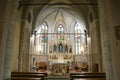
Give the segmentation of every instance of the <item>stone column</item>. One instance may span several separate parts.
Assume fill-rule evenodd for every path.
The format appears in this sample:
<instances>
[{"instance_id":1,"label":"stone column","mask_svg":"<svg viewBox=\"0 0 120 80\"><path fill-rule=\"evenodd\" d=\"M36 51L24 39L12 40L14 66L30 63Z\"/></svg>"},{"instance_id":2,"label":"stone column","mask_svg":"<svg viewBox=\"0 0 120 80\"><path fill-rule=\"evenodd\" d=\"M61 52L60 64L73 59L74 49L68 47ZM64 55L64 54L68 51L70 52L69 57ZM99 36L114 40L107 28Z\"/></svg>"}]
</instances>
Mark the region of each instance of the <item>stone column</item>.
<instances>
[{"instance_id":1,"label":"stone column","mask_svg":"<svg viewBox=\"0 0 120 80\"><path fill-rule=\"evenodd\" d=\"M28 29L26 27L24 30L24 37L23 41L22 52L23 52L22 55L23 56L22 59L22 71L26 71L26 73L29 69L29 50L30 38L30 34Z\"/></svg>"},{"instance_id":2,"label":"stone column","mask_svg":"<svg viewBox=\"0 0 120 80\"><path fill-rule=\"evenodd\" d=\"M2 13L0 13L0 80L3 80L3 76L4 62L4 56L6 44L7 36L6 37L7 33L7 29L6 31L7 27L7 26L4 25L7 23L6 19L7 15L5 18L6 12L8 12L7 8L6 4L7 6L6 2L7 4L7 0L1 1L3 0L0 0L0 11L2 11ZM1 6L2 5L4 6ZM4 9L3 10L3 8L4 8Z\"/></svg>"},{"instance_id":3,"label":"stone column","mask_svg":"<svg viewBox=\"0 0 120 80\"><path fill-rule=\"evenodd\" d=\"M22 46L23 47L23 35L24 35L24 31L23 31L24 30L24 26L25 26L25 20L24 17L21 19L21 28L20 28L19 55L18 55L18 72L21 72L22 71L22 58L23 58L23 55L22 54L23 54ZM22 7L23 8L23 7ZM22 11L23 11L23 10ZM23 12L22 12L23 13ZM23 15L23 14L22 15Z\"/></svg>"},{"instance_id":4,"label":"stone column","mask_svg":"<svg viewBox=\"0 0 120 80\"><path fill-rule=\"evenodd\" d=\"M22 22L23 20L22 25L21 33L20 42L20 49L19 60L19 64L20 68L19 66L19 71L26 71L26 73L29 69L29 51L30 37L30 32L28 27L31 26L25 22L27 21L23 19Z\"/></svg>"},{"instance_id":5,"label":"stone column","mask_svg":"<svg viewBox=\"0 0 120 80\"><path fill-rule=\"evenodd\" d=\"M99 32L98 20L96 19L94 19L93 22L90 23L90 27L91 39L91 51L92 49L90 56L91 54L92 60L92 71L95 72L100 72L101 70L100 55L101 57L100 53L101 55L100 48L101 48L100 41L100 35L99 34L100 30Z\"/></svg>"},{"instance_id":6,"label":"stone column","mask_svg":"<svg viewBox=\"0 0 120 80\"><path fill-rule=\"evenodd\" d=\"M20 39L20 44L18 45L20 45L19 49L19 53L18 66L18 71L23 72L21 71L26 71L26 73L29 69L30 68L29 63L29 58L30 54L29 56L30 41L30 30L32 25L32 21L31 23L28 22L26 18L27 18L28 14L27 15L29 8L27 6L23 7L25 6L21 6L22 12L21 24Z\"/></svg>"},{"instance_id":7,"label":"stone column","mask_svg":"<svg viewBox=\"0 0 120 80\"><path fill-rule=\"evenodd\" d=\"M1 0L0 3L1 6L0 7L1 12L0 17L2 17L0 22L1 22L0 24L2 24L1 27L3 27L1 42L0 49L1 52L0 57L1 61L0 66L1 64L0 71L0 80L5 80L9 78L10 78L11 74L11 63L13 47L14 33L15 24L16 14L17 7L16 3L17 4L16 0Z\"/></svg>"},{"instance_id":8,"label":"stone column","mask_svg":"<svg viewBox=\"0 0 120 80\"><path fill-rule=\"evenodd\" d=\"M101 40L102 44L102 50L104 63L106 75L107 80L114 80L113 71L112 64L111 53L110 40L109 31L110 27L108 26L107 22L106 18L107 20L106 13L106 9L105 5L109 3L105 3L106 0L99 0L99 11L100 25Z\"/></svg>"},{"instance_id":9,"label":"stone column","mask_svg":"<svg viewBox=\"0 0 120 80\"><path fill-rule=\"evenodd\" d=\"M15 24L16 28L15 26L14 37L14 46L12 60L12 71L18 71L18 66L19 68L18 64L19 54L19 47L20 37L21 23L21 14L22 16L21 12L22 14L22 9L20 9L22 8L18 9L16 15L17 13L16 19L17 17L16 22L16 26Z\"/></svg>"},{"instance_id":10,"label":"stone column","mask_svg":"<svg viewBox=\"0 0 120 80\"><path fill-rule=\"evenodd\" d=\"M100 28L98 19L95 20L96 28L96 36L97 44L96 45L98 49L97 50L98 62L98 66L99 72L103 72L103 67L104 69L103 64L103 57L101 49L101 42L100 38L101 40L100 32Z\"/></svg>"}]
</instances>

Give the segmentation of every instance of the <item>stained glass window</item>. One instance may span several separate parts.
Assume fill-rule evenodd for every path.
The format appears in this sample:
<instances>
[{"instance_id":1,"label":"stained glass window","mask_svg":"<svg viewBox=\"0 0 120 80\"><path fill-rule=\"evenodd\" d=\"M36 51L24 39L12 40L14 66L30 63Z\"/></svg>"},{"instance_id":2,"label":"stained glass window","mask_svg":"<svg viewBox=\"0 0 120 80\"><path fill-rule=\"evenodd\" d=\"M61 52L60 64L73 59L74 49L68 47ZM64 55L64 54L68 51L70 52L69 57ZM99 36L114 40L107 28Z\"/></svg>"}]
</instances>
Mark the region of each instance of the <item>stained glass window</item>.
<instances>
[{"instance_id":1,"label":"stained glass window","mask_svg":"<svg viewBox=\"0 0 120 80\"><path fill-rule=\"evenodd\" d=\"M47 48L48 42L47 44L48 38L48 33L47 35L48 31L48 28L47 23L43 23L43 25L41 27L41 39L40 37L41 41L40 39L41 43L41 51L43 54L47 54Z\"/></svg>"},{"instance_id":2,"label":"stained glass window","mask_svg":"<svg viewBox=\"0 0 120 80\"><path fill-rule=\"evenodd\" d=\"M75 54L79 54L80 52L80 44L81 46L80 42L81 36L81 31L80 27L76 22L75 28L75 32L74 30L75 34L74 38L75 40Z\"/></svg>"},{"instance_id":3,"label":"stained glass window","mask_svg":"<svg viewBox=\"0 0 120 80\"><path fill-rule=\"evenodd\" d=\"M57 34L58 32L57 38L58 36L58 41L63 41L64 39L64 33L63 35L64 31L64 28L62 24L60 24L57 29Z\"/></svg>"},{"instance_id":4,"label":"stained glass window","mask_svg":"<svg viewBox=\"0 0 120 80\"><path fill-rule=\"evenodd\" d=\"M63 52L63 48L64 36L64 28L62 24L60 24L57 29L57 35L58 33L57 37L58 43L59 44L58 51L62 53Z\"/></svg>"},{"instance_id":5,"label":"stained glass window","mask_svg":"<svg viewBox=\"0 0 120 80\"><path fill-rule=\"evenodd\" d=\"M57 32L61 34L62 33L64 33L64 28L62 24L61 23L58 27Z\"/></svg>"}]
</instances>

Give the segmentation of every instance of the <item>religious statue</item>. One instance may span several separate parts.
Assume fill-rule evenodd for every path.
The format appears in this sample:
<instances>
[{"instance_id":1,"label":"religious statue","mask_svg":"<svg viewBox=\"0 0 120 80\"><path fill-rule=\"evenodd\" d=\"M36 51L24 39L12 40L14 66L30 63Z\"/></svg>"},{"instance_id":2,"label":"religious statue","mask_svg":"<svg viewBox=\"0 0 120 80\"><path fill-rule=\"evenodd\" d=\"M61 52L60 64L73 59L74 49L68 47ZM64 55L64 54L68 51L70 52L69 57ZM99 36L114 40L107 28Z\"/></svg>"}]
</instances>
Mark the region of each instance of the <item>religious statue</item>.
<instances>
[{"instance_id":1,"label":"religious statue","mask_svg":"<svg viewBox=\"0 0 120 80\"><path fill-rule=\"evenodd\" d=\"M69 52L72 53L72 48L70 44L70 47Z\"/></svg>"},{"instance_id":2,"label":"religious statue","mask_svg":"<svg viewBox=\"0 0 120 80\"><path fill-rule=\"evenodd\" d=\"M68 52L68 48L67 43L65 47L65 52L69 53Z\"/></svg>"},{"instance_id":3,"label":"religious statue","mask_svg":"<svg viewBox=\"0 0 120 80\"><path fill-rule=\"evenodd\" d=\"M50 44L50 53L52 53L52 46Z\"/></svg>"},{"instance_id":4,"label":"religious statue","mask_svg":"<svg viewBox=\"0 0 120 80\"><path fill-rule=\"evenodd\" d=\"M56 52L57 51L57 47L54 43L53 50L53 52Z\"/></svg>"},{"instance_id":5,"label":"religious statue","mask_svg":"<svg viewBox=\"0 0 120 80\"><path fill-rule=\"evenodd\" d=\"M32 68L33 72L36 72L37 70L36 62L35 57L33 57Z\"/></svg>"},{"instance_id":6,"label":"religious statue","mask_svg":"<svg viewBox=\"0 0 120 80\"><path fill-rule=\"evenodd\" d=\"M59 52L63 52L63 45L60 43L58 48Z\"/></svg>"}]
</instances>

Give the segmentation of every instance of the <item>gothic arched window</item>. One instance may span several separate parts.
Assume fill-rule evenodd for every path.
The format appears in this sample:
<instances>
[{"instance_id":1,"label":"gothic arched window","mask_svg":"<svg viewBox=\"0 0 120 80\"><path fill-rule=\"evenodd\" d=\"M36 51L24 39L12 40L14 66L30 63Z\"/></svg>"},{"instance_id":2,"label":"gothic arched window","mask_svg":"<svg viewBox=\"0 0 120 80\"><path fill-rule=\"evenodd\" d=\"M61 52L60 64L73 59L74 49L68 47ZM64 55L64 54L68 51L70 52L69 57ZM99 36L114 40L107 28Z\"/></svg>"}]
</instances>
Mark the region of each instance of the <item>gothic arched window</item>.
<instances>
[{"instance_id":1,"label":"gothic arched window","mask_svg":"<svg viewBox=\"0 0 120 80\"><path fill-rule=\"evenodd\" d=\"M58 36L58 41L62 41L63 43L64 37L64 28L62 24L60 24L57 29L57 34L58 32L57 38Z\"/></svg>"},{"instance_id":2,"label":"gothic arched window","mask_svg":"<svg viewBox=\"0 0 120 80\"><path fill-rule=\"evenodd\" d=\"M48 33L47 35L48 31L48 27L46 22L42 24L44 25L41 26L41 33L40 31L41 35L41 41L40 39L41 43L41 50L43 54L47 54L47 48L48 42L47 44L48 40Z\"/></svg>"},{"instance_id":3,"label":"gothic arched window","mask_svg":"<svg viewBox=\"0 0 120 80\"><path fill-rule=\"evenodd\" d=\"M58 47L58 51L62 53L63 52L63 48L64 36L64 28L62 24L59 24L57 30L57 35L58 33L57 37L59 45Z\"/></svg>"},{"instance_id":4,"label":"gothic arched window","mask_svg":"<svg viewBox=\"0 0 120 80\"><path fill-rule=\"evenodd\" d=\"M57 32L61 34L64 33L64 28L62 24L60 24L57 29Z\"/></svg>"},{"instance_id":5,"label":"gothic arched window","mask_svg":"<svg viewBox=\"0 0 120 80\"><path fill-rule=\"evenodd\" d=\"M80 41L80 37L81 31L80 27L78 23L76 23L75 26L75 32L74 30L75 34L75 37L74 35L75 41L75 54L79 54L80 52L80 44L81 46Z\"/></svg>"}]
</instances>

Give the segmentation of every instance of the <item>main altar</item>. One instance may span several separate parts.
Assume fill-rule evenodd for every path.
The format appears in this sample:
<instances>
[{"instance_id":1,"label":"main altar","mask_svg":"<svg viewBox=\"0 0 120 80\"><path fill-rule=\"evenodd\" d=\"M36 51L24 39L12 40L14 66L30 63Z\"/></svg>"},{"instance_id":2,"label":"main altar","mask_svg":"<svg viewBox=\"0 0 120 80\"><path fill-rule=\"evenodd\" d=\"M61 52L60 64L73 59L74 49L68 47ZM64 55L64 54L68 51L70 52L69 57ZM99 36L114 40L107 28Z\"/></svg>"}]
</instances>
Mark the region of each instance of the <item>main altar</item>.
<instances>
[{"instance_id":1,"label":"main altar","mask_svg":"<svg viewBox=\"0 0 120 80\"><path fill-rule=\"evenodd\" d=\"M52 75L65 75L69 74L70 71L74 70L79 71L83 71L81 70L86 71L88 71L88 65L87 56L85 55L75 55L68 53L63 54L53 53L55 54L43 55L32 55L30 56L34 59L32 60L31 61L31 71L34 72L47 71L45 70L49 71L49 74Z\"/></svg>"},{"instance_id":2,"label":"main altar","mask_svg":"<svg viewBox=\"0 0 120 80\"><path fill-rule=\"evenodd\" d=\"M36 66L38 68L38 72L41 69L47 69L52 70L53 73L64 74L65 74L70 71L67 71L68 66L70 70L75 68L75 64L77 64L79 68L81 68L83 63L84 62L88 62L88 57L86 56L87 52L87 44L86 31L79 28L80 26L79 27L76 23L74 31L75 30L76 31L70 32L68 33L65 29L64 25L63 24L59 24L57 28L56 26L56 31L52 33L53 32L48 33L48 28L46 23L44 23L40 29L34 32L33 40L31 44L31 49L30 60L31 66L30 70L32 67L32 66ZM52 69L55 68L54 70Z\"/></svg>"}]
</instances>

